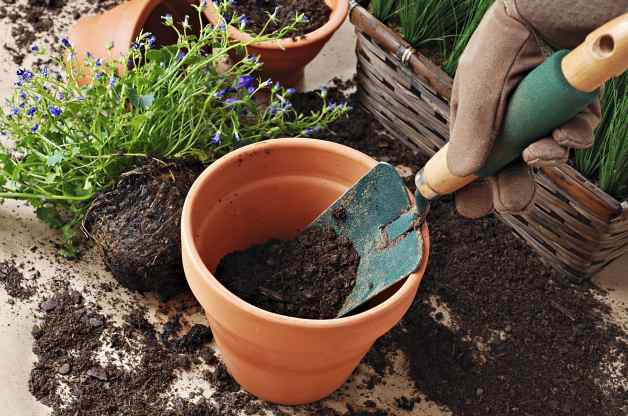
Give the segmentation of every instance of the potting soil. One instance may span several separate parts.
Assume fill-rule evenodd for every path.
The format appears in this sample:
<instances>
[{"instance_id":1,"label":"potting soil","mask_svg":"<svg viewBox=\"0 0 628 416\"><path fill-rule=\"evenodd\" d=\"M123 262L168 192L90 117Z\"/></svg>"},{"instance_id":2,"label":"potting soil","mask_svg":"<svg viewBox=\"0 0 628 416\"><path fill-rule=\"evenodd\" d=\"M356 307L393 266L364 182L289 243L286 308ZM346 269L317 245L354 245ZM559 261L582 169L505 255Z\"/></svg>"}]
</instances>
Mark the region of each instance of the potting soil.
<instances>
[{"instance_id":1,"label":"potting soil","mask_svg":"<svg viewBox=\"0 0 628 416\"><path fill-rule=\"evenodd\" d=\"M221 261L217 269L216 276L225 287L244 300L256 306L269 311L294 317L312 319L330 319L336 317L348 295L354 287L359 263L359 256L351 242L343 236L338 236L332 228L312 227L301 233L293 240L273 240L263 244L251 247L246 250L227 254Z\"/></svg>"},{"instance_id":2,"label":"potting soil","mask_svg":"<svg viewBox=\"0 0 628 416\"><path fill-rule=\"evenodd\" d=\"M269 24L264 33L268 34L281 29L293 23L298 12L306 16L306 21L299 24L294 31L289 34L294 39L301 37L316 30L327 22L331 13L329 7L321 0L238 0L232 7L233 12L238 16L245 16L247 21L245 29L246 32L261 33L269 20L269 15L276 12L276 16L273 21Z\"/></svg>"}]
</instances>

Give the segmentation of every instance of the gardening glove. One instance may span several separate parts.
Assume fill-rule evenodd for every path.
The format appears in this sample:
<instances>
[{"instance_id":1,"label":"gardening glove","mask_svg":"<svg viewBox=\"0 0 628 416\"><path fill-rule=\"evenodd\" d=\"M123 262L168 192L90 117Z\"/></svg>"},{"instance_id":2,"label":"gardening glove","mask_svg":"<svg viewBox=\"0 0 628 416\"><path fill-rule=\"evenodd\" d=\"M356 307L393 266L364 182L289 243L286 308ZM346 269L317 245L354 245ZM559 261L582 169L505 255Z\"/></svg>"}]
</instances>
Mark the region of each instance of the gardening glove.
<instances>
[{"instance_id":1,"label":"gardening glove","mask_svg":"<svg viewBox=\"0 0 628 416\"><path fill-rule=\"evenodd\" d=\"M554 49L575 47L585 39L586 35L609 20L628 11L628 0L600 0L593 2L589 0L497 0L487 12L471 39L460 59L453 85L450 120L450 142L447 162L450 171L457 176L467 176L476 172L484 165L500 130L510 94L525 75L549 56ZM461 215L472 218L481 217L495 210L499 212L518 213L526 211L534 202L535 186L530 167L554 166L566 162L569 156L569 148L589 148L593 142L593 132L600 119L600 102L596 102L571 120L553 131L551 135L532 144L523 152L523 160L510 165L494 177L479 180L455 193L456 207Z\"/></svg>"}]
</instances>

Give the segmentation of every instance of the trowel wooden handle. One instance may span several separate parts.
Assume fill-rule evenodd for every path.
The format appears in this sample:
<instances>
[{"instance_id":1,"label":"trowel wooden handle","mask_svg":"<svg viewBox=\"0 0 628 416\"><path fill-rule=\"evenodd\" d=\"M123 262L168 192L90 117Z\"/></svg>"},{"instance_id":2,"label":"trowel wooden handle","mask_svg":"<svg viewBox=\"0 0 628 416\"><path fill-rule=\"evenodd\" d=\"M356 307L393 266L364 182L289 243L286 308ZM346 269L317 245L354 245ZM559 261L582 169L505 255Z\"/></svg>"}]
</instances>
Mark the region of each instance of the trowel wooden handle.
<instances>
[{"instance_id":1,"label":"trowel wooden handle","mask_svg":"<svg viewBox=\"0 0 628 416\"><path fill-rule=\"evenodd\" d=\"M575 88L581 91L590 92L596 90L607 80L624 72L628 64L628 12L610 21L589 34L583 43L569 53L562 61L562 70L567 81Z\"/></svg>"},{"instance_id":2,"label":"trowel wooden handle","mask_svg":"<svg viewBox=\"0 0 628 416\"><path fill-rule=\"evenodd\" d=\"M457 191L480 177L493 176L508 164L519 158L526 147L537 140L550 135L552 131L572 118L587 107L597 96L598 88L611 77L621 74L628 66L628 13L610 21L590 34L583 43L570 52L565 50L556 52L544 62L533 70L521 81L512 95L505 116L502 131L496 140L485 166L476 174L464 177L455 176L450 172L447 162L448 144L443 147L428 162L416 178L417 191L425 198L430 199Z\"/></svg>"}]
</instances>

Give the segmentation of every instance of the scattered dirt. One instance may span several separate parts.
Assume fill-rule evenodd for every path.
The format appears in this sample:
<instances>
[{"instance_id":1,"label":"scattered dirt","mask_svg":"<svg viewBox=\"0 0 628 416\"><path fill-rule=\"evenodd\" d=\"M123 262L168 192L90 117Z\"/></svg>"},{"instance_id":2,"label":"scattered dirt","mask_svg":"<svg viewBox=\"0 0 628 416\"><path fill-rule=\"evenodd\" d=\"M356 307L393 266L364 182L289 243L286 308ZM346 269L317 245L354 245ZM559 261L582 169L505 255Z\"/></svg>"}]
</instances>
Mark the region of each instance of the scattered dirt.
<instances>
[{"instance_id":1,"label":"scattered dirt","mask_svg":"<svg viewBox=\"0 0 628 416\"><path fill-rule=\"evenodd\" d=\"M3 47L10 53L15 64L22 65L25 57L31 53L30 47L35 43L40 47L44 46L43 40L49 40L56 44L62 34L66 32L69 26L83 15L99 13L110 9L121 2L120 0L96 0L92 1L72 0L0 0L0 16L10 28L12 40L3 43Z\"/></svg>"},{"instance_id":2,"label":"scattered dirt","mask_svg":"<svg viewBox=\"0 0 628 416\"><path fill-rule=\"evenodd\" d=\"M214 356L208 353L211 334L208 328L195 326L184 336L174 339L166 344L159 342L156 330L146 319L142 310L135 310L127 316L122 327L114 325L107 317L95 312L96 306L85 303L83 296L79 292L63 289L45 302L53 306L44 308L43 322L32 329L35 342L33 350L39 359L31 373L30 388L35 397L52 408L54 416L93 414L122 414L131 416L152 414L169 415L180 414L168 408L168 395L162 394L169 389L179 372L188 369L193 365L211 360ZM118 357L133 357L139 361L131 370L125 368L125 362ZM105 360L99 359L98 354L104 354Z\"/></svg>"},{"instance_id":3,"label":"scattered dirt","mask_svg":"<svg viewBox=\"0 0 628 416\"><path fill-rule=\"evenodd\" d=\"M153 291L165 297L169 297L186 290L188 286L183 274L180 250L180 221L183 204L188 191L202 168L201 163L182 162L175 164L166 164L155 161L151 161L135 170L124 174L114 189L98 196L94 201L85 221L86 230L102 249L104 260L115 278L124 286L133 290L144 291Z\"/></svg>"},{"instance_id":4,"label":"scattered dirt","mask_svg":"<svg viewBox=\"0 0 628 416\"><path fill-rule=\"evenodd\" d=\"M456 216L450 200L434 204L430 216L430 234L432 245L430 264L414 305L401 324L381 340L366 358L383 377L389 370L389 363L381 361L385 353L401 348L409 358L410 374L418 389L430 399L450 408L456 416L497 414L594 416L626 415L628 403L628 391L618 380L628 380L626 334L611 320L608 306L596 298L597 290L589 285L574 285L566 278L543 265L535 254L503 224L493 217L472 221ZM453 317L453 328L445 327L432 299L447 306ZM605 367L608 362L619 362L620 366L614 378Z\"/></svg>"},{"instance_id":5,"label":"scattered dirt","mask_svg":"<svg viewBox=\"0 0 628 416\"><path fill-rule=\"evenodd\" d=\"M0 262L0 283L4 288L9 296L14 299L23 300L29 299L35 292L34 287L27 280L23 273L18 268L14 261L10 260Z\"/></svg>"},{"instance_id":6,"label":"scattered dirt","mask_svg":"<svg viewBox=\"0 0 628 416\"><path fill-rule=\"evenodd\" d=\"M349 240L336 234L334 230L312 227L300 234L296 239L287 241L273 240L261 245L254 246L244 251L231 253L222 259L217 269L217 277L226 288L249 303L272 312L301 318L316 319L330 319L336 316L355 283L359 261L359 256Z\"/></svg>"},{"instance_id":7,"label":"scattered dirt","mask_svg":"<svg viewBox=\"0 0 628 416\"><path fill-rule=\"evenodd\" d=\"M299 13L306 15L307 21L299 24L296 29L291 35L295 39L298 37L303 37L317 29L326 23L329 19L331 11L324 1L320 0L238 0L232 7L234 13L238 16L245 15L247 19L246 32L260 33L266 25L269 19L269 14L273 13L277 10L276 18L274 22L269 25L265 32L268 33L281 29L293 23L296 15Z\"/></svg>"}]
</instances>

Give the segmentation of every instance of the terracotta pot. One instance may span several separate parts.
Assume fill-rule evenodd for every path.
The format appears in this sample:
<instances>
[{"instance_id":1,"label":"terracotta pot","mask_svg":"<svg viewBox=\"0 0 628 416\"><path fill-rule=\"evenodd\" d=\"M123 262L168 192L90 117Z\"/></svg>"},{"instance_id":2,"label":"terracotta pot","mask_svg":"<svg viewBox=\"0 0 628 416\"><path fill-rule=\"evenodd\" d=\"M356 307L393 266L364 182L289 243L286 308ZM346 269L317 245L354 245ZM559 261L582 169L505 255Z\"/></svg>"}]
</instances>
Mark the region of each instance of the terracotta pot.
<instances>
[{"instance_id":1,"label":"terracotta pot","mask_svg":"<svg viewBox=\"0 0 628 416\"><path fill-rule=\"evenodd\" d=\"M130 0L102 14L82 17L70 30L69 39L76 53L76 58L80 62L84 61L87 51L100 59L117 58L126 53L141 31L150 32L156 36L157 41L156 46L162 46L177 43L177 33L170 28L164 26L161 17L167 14L172 15L175 22L181 22L187 13L190 17L190 22L197 26L197 12L186 0ZM110 50L106 49L110 43L114 46ZM193 30L198 30L196 26Z\"/></svg>"},{"instance_id":2,"label":"terracotta pot","mask_svg":"<svg viewBox=\"0 0 628 416\"><path fill-rule=\"evenodd\" d=\"M311 139L277 139L246 146L223 157L207 168L192 186L185 203L182 216L182 250L184 267L187 280L195 296L202 305L229 372L244 389L262 399L277 403L291 405L309 403L327 396L343 384L378 337L390 330L402 317L411 305L426 268L430 245L427 226L423 227L424 252L419 270L373 303L369 309L356 315L338 319L312 320L289 317L265 311L243 301L220 284L213 274L221 258L227 254L273 238L292 238L372 167L376 161L357 151L335 143Z\"/></svg>"},{"instance_id":3,"label":"terracotta pot","mask_svg":"<svg viewBox=\"0 0 628 416\"><path fill-rule=\"evenodd\" d=\"M323 47L344 21L348 13L349 0L324 0L331 11L329 21L318 29L295 41L290 38L285 38L277 41L257 43L248 47L248 53L258 55L263 63L262 75L289 87L301 88L303 83L304 67L315 58ZM230 39L238 41L247 42L251 41L251 36L232 26L228 27ZM205 13L210 22L215 25L219 24L221 19L214 4L210 1Z\"/></svg>"}]
</instances>

